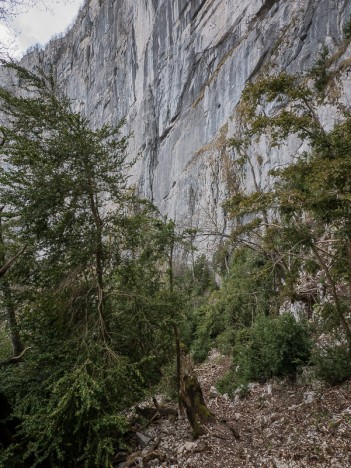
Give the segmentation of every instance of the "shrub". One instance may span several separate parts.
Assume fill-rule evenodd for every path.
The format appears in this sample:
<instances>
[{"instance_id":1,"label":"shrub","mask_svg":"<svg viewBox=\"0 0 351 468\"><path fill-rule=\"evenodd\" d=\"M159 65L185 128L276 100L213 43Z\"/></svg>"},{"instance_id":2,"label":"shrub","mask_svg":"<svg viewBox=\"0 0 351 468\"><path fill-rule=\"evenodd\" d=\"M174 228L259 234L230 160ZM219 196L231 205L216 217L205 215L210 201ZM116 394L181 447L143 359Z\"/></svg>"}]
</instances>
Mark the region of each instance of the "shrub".
<instances>
[{"instance_id":1,"label":"shrub","mask_svg":"<svg viewBox=\"0 0 351 468\"><path fill-rule=\"evenodd\" d=\"M273 277L270 273L272 269L268 259L263 255L246 248L240 248L235 251L231 262L230 271L225 283L217 305L224 317L225 323L225 330L228 327L236 329L252 325L255 318L261 314L267 314L273 304L275 292L274 291Z\"/></svg>"},{"instance_id":2,"label":"shrub","mask_svg":"<svg viewBox=\"0 0 351 468\"><path fill-rule=\"evenodd\" d=\"M120 412L142 394L140 372L131 365L126 358L117 356L108 360L103 348L91 341L85 346L73 339L66 343L62 342L61 337L50 339L46 336L42 340L48 344L46 350L37 343L27 355L25 362L11 368L3 369L0 374L0 391L7 395L14 411L13 415L21 421L16 436L19 443L15 453L32 466L48 462L55 466L77 466L82 462L81 466L110 466L109 462L126 429L126 423ZM9 460L5 466L11 466Z\"/></svg>"},{"instance_id":3,"label":"shrub","mask_svg":"<svg viewBox=\"0 0 351 468\"><path fill-rule=\"evenodd\" d=\"M309 73L310 77L314 79L314 86L317 92L323 94L328 83L330 78L331 74L328 70L329 52L328 47L324 46L317 59L314 63Z\"/></svg>"},{"instance_id":4,"label":"shrub","mask_svg":"<svg viewBox=\"0 0 351 468\"><path fill-rule=\"evenodd\" d=\"M218 381L216 386L219 392L223 394L227 394L231 397L233 397L235 391L238 386L238 384L236 378L236 374L234 370L235 369L231 369Z\"/></svg>"},{"instance_id":5,"label":"shrub","mask_svg":"<svg viewBox=\"0 0 351 468\"><path fill-rule=\"evenodd\" d=\"M351 37L351 17L345 24L343 28L343 32L345 40L346 39L350 39Z\"/></svg>"},{"instance_id":6,"label":"shrub","mask_svg":"<svg viewBox=\"0 0 351 468\"><path fill-rule=\"evenodd\" d=\"M196 308L192 313L193 329L192 338L190 346L190 352L195 361L200 362L205 360L211 348L215 347L215 339L223 330L223 320L219 312L220 312L214 303Z\"/></svg>"},{"instance_id":7,"label":"shrub","mask_svg":"<svg viewBox=\"0 0 351 468\"><path fill-rule=\"evenodd\" d=\"M202 339L201 337L196 339L195 340L192 345L191 350L191 354L195 362L200 363L206 360L207 357L210 351L214 344L212 340L208 337L205 337L205 339Z\"/></svg>"},{"instance_id":8,"label":"shrub","mask_svg":"<svg viewBox=\"0 0 351 468\"><path fill-rule=\"evenodd\" d=\"M235 334L235 330L233 328L229 327L228 326L222 333L218 335L215 341L215 345L218 350L223 354L227 355L231 355L233 351L233 346Z\"/></svg>"},{"instance_id":9,"label":"shrub","mask_svg":"<svg viewBox=\"0 0 351 468\"><path fill-rule=\"evenodd\" d=\"M275 300L275 294L273 286L273 279L270 274L271 266L266 258L262 255L245 248L239 248L234 252L229 273L225 279L222 288L218 291L212 291L207 303L195 308L191 313L192 332L189 341L191 352L195 360L203 361L212 347L217 347L223 352L231 353L234 345L234 331L244 327L250 326L257 315L267 313Z\"/></svg>"},{"instance_id":10,"label":"shrub","mask_svg":"<svg viewBox=\"0 0 351 468\"><path fill-rule=\"evenodd\" d=\"M234 362L238 367L236 378L238 384L246 383L252 381L258 381L263 382L274 376L285 376L295 373L298 367L303 363L308 361L310 354L310 342L308 334L308 329L305 323L298 323L291 314L284 314L274 319L264 316L260 316L252 327L238 331L236 335L236 342L234 348Z\"/></svg>"},{"instance_id":11,"label":"shrub","mask_svg":"<svg viewBox=\"0 0 351 468\"><path fill-rule=\"evenodd\" d=\"M315 372L317 377L329 384L334 385L342 382L351 376L351 361L348 346L344 345L337 346L330 346L323 348L315 349L312 358L312 362L315 366Z\"/></svg>"}]
</instances>

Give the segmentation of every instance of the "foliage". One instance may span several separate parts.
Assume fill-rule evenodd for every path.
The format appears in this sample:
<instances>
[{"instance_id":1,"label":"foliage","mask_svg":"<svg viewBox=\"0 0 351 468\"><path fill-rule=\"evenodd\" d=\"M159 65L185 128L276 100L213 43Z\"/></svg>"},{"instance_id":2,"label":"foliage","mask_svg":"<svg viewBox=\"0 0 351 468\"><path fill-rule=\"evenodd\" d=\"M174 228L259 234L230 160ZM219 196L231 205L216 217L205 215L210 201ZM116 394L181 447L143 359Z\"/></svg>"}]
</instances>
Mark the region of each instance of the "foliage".
<instances>
[{"instance_id":1,"label":"foliage","mask_svg":"<svg viewBox=\"0 0 351 468\"><path fill-rule=\"evenodd\" d=\"M224 317L226 321L226 326L237 329L251 325L259 314L268 314L270 310L274 305L274 287L270 262L262 253L253 251L246 247L236 249L232 257L230 270L224 284L222 298L220 306Z\"/></svg>"},{"instance_id":2,"label":"foliage","mask_svg":"<svg viewBox=\"0 0 351 468\"><path fill-rule=\"evenodd\" d=\"M193 334L191 341L191 354L197 363L205 360L215 341L215 337L222 331L223 324L220 321L216 312L211 305L204 305L195 309L192 314L193 328Z\"/></svg>"},{"instance_id":3,"label":"foliage","mask_svg":"<svg viewBox=\"0 0 351 468\"><path fill-rule=\"evenodd\" d=\"M342 382L351 376L351 363L349 357L349 348L345 345L330 345L320 348L314 348L312 356L312 362L317 377L329 384L334 385Z\"/></svg>"},{"instance_id":4,"label":"foliage","mask_svg":"<svg viewBox=\"0 0 351 468\"><path fill-rule=\"evenodd\" d=\"M214 273L210 266L208 261L204 255L201 255L193 261L192 265L188 265L175 263L173 274L173 291L178 297L178 311L184 311L179 322L179 330L182 341L187 347L192 348L191 353L195 359L200 361L205 359L211 346L210 340L208 340L208 346L204 346L201 338L203 326L203 321L207 322L205 318L207 307L207 303L210 299L212 292L217 289L214 279ZM179 236L178 243L182 241L182 246L185 251L189 248L184 241L187 237L187 231Z\"/></svg>"},{"instance_id":5,"label":"foliage","mask_svg":"<svg viewBox=\"0 0 351 468\"><path fill-rule=\"evenodd\" d=\"M314 86L317 92L323 93L329 81L331 75L328 71L329 50L325 45L309 72L309 74L314 80Z\"/></svg>"},{"instance_id":6,"label":"foliage","mask_svg":"<svg viewBox=\"0 0 351 468\"><path fill-rule=\"evenodd\" d=\"M48 291L26 306L22 326L25 342L31 346L26 361L1 380L15 405L16 415L23 421L20 435L25 446L26 455L37 461L48 459L62 463L82 459L86 466L108 465L107 461L119 442L126 426L119 412L143 396L148 387L156 383L160 377L160 368L171 358L168 354L172 349L170 333L166 322L171 306L160 294L161 282L155 278L145 264L141 263L142 251L133 262L129 259L114 272L115 287L112 291L116 296L111 310L110 333L113 338L106 344L101 338L99 331L87 322L81 323L74 315L66 322L67 311L79 316L79 300L75 307L71 303L79 284L66 285L64 291Z\"/></svg>"},{"instance_id":7,"label":"foliage","mask_svg":"<svg viewBox=\"0 0 351 468\"><path fill-rule=\"evenodd\" d=\"M306 324L297 322L291 314L284 314L275 318L270 318L262 315L258 317L253 326L239 330L236 334L235 340L233 364L238 367L235 376L235 385L246 384L253 381L263 382L274 376L281 377L295 373L299 366L308 361L310 352L310 343Z\"/></svg>"},{"instance_id":8,"label":"foliage","mask_svg":"<svg viewBox=\"0 0 351 468\"><path fill-rule=\"evenodd\" d=\"M345 40L346 39L350 39L351 37L351 17L344 25L343 30Z\"/></svg>"},{"instance_id":9,"label":"foliage","mask_svg":"<svg viewBox=\"0 0 351 468\"><path fill-rule=\"evenodd\" d=\"M98 360L99 350L91 350L91 360L82 361L82 356L74 361L74 356L63 349L61 344L60 353L46 353L47 362L40 356L33 355L24 369L17 368L13 373L12 377L18 385L17 390L16 416L23 422L17 437L25 443L24 460L34 460L33 466L49 459L54 465L84 461L85 466L109 465L108 461L126 428L126 423L119 414L122 404L129 401L132 378L126 362L115 362L107 367L105 362ZM60 359L55 367L56 358ZM128 390L124 384L128 381ZM30 384L31 393L27 392ZM37 366L42 365L40 372ZM67 361L70 356L71 362Z\"/></svg>"},{"instance_id":10,"label":"foliage","mask_svg":"<svg viewBox=\"0 0 351 468\"><path fill-rule=\"evenodd\" d=\"M245 393L248 383L256 381L264 382L273 377L281 377L295 374L300 366L309 361L311 346L309 327L305 322L297 322L291 314L285 313L283 315L273 318L262 315L259 316L251 327L242 328L236 332L232 367L217 384L218 389L223 393L233 394L238 387Z\"/></svg>"},{"instance_id":11,"label":"foliage","mask_svg":"<svg viewBox=\"0 0 351 468\"><path fill-rule=\"evenodd\" d=\"M0 362L5 361L5 360L11 353L11 346L9 338L4 326L3 326L0 321Z\"/></svg>"},{"instance_id":12,"label":"foliage","mask_svg":"<svg viewBox=\"0 0 351 468\"><path fill-rule=\"evenodd\" d=\"M229 214L236 221L235 240L244 244L254 240L252 247L258 251L264 251L271 260L277 293L293 300L298 298L297 284L303 274L319 271L323 272L322 278L329 294L328 302L333 304L333 316L337 316L337 326L341 326L351 346L351 330L348 318L350 310L349 296L351 285L351 228L350 208L351 190L349 174L351 170L351 118L344 106L338 106L340 120L335 123L333 128L325 129L318 113L317 107L326 96L321 95L320 80L329 76L328 68L329 64L327 50L325 49L308 75L314 87L302 77L283 74L264 77L246 87L241 104L241 139L238 135L232 140L237 159L244 160L246 166L251 167L255 186L254 193L249 193L243 188L226 203ZM251 143L263 137L271 147L279 147L291 136L295 136L308 144L306 151L295 155L293 162L270 171L271 183L264 187L259 187L250 157ZM326 72L321 74L321 67Z\"/></svg>"},{"instance_id":13,"label":"foliage","mask_svg":"<svg viewBox=\"0 0 351 468\"><path fill-rule=\"evenodd\" d=\"M191 266L183 265L181 269L177 272L176 279L177 287L185 292L189 298L197 299L206 296L208 293L217 288L214 278L214 274L208 260L204 254L197 256L196 258Z\"/></svg>"},{"instance_id":14,"label":"foliage","mask_svg":"<svg viewBox=\"0 0 351 468\"><path fill-rule=\"evenodd\" d=\"M121 125L92 130L89 121L71 109L71 103L58 92L53 73L32 73L14 64L7 64L17 75L21 86L19 94L0 87L0 107L7 117L0 125L0 131L4 138L1 148L2 164L0 174L2 188L0 203L7 208L2 215L4 222L2 251L8 256L19 245L27 244L27 250L7 279L15 298L16 314L27 350L24 361L11 370L1 369L1 391L6 393L22 423L18 435L19 445L17 453L27 458L31 466L46 461L53 465L109 466L111 457L125 429L125 422L119 413L160 380L160 369L172 359L173 345L172 326L179 318L183 305L176 293L172 293L162 271L168 262L168 247L173 241L168 224L161 219L151 204L136 197L128 186L126 154L126 138L121 133Z\"/></svg>"},{"instance_id":15,"label":"foliage","mask_svg":"<svg viewBox=\"0 0 351 468\"><path fill-rule=\"evenodd\" d=\"M275 294L270 262L265 256L246 247L236 249L232 257L228 275L224 279L221 289L213 292L208 296L207 303L194 308L187 320L192 324L191 351L196 361L203 361L212 347L217 346L223 351L230 352L234 342L234 331L251 325L259 314L268 314L275 306Z\"/></svg>"},{"instance_id":16,"label":"foliage","mask_svg":"<svg viewBox=\"0 0 351 468\"><path fill-rule=\"evenodd\" d=\"M220 378L216 384L216 386L218 390L221 394L227 394L232 398L234 395L235 390L237 389L239 384L237 383L236 374L234 368L229 369L226 373L225 373L223 377Z\"/></svg>"}]
</instances>

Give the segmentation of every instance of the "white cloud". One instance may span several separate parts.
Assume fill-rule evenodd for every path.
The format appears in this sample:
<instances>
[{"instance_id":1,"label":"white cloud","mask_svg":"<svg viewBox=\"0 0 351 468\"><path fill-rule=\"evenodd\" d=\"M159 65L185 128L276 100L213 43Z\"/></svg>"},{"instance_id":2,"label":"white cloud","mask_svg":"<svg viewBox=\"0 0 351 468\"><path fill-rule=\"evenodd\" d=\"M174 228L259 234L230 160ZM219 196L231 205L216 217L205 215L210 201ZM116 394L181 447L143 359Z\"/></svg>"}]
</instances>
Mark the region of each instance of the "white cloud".
<instances>
[{"instance_id":1,"label":"white cloud","mask_svg":"<svg viewBox=\"0 0 351 468\"><path fill-rule=\"evenodd\" d=\"M15 54L18 56L22 55L29 47L37 43L43 45L49 41L51 37L64 31L72 22L84 2L81 0L41 0L35 7L29 8L24 12L15 16L11 22L11 25L16 35L15 44L16 42L16 49ZM2 43L8 37L8 32L5 33L7 27L0 24L0 39Z\"/></svg>"}]
</instances>

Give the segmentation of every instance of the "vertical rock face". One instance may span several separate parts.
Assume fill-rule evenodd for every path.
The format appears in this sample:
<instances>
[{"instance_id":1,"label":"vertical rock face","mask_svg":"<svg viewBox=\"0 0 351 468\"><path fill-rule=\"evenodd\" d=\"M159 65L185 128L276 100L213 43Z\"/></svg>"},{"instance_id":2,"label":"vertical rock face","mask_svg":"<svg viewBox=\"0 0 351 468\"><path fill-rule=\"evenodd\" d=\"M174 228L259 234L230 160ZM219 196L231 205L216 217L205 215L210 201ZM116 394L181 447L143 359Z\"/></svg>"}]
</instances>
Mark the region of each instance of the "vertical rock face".
<instances>
[{"instance_id":1,"label":"vertical rock face","mask_svg":"<svg viewBox=\"0 0 351 468\"><path fill-rule=\"evenodd\" d=\"M230 151L225 142L233 134L235 110L245 83L268 69L278 72L284 70L293 73L303 73L312 63L324 44L333 52L341 43L343 25L350 19L351 3L347 0L94 0L89 0L83 7L74 26L65 37L51 41L44 50L33 52L24 57L23 64L31 67L38 62L44 64L53 63L63 90L90 119L94 125L117 122L121 117L126 117L126 129L131 132L130 155L138 159L133 169L133 179L138 185L140 193L153 200L162 212L188 226L200 225L212 231L223 229L226 221L221 204L235 183ZM257 158L256 170L264 183L268 168L278 161L286 161L298 147L298 142L293 141L281 152L267 152L264 146L256 150L263 153L264 158ZM348 69L346 65L340 75L340 82L346 96L351 91L351 85L347 78ZM346 63L351 51L346 50L338 62Z\"/></svg>"}]
</instances>

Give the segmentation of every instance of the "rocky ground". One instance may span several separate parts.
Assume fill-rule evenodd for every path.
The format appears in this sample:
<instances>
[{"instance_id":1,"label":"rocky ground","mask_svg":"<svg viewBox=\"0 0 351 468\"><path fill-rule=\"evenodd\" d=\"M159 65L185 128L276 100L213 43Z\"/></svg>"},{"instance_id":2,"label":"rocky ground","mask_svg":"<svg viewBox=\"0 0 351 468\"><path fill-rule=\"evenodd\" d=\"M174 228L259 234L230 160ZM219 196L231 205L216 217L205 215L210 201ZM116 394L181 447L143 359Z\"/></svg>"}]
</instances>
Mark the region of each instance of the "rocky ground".
<instances>
[{"instance_id":1,"label":"rocky ground","mask_svg":"<svg viewBox=\"0 0 351 468\"><path fill-rule=\"evenodd\" d=\"M153 422L147 427L141 428L137 434L138 447L121 463L115 463L119 468L134 467L210 468L252 467L281 468L306 467L321 467L344 468L351 467L351 379L338 387L329 388L312 385L303 385L285 381L272 381L267 384L251 384L249 393L241 399L238 394L234 399L218 394L214 388L215 383L229 368L230 360L214 351L206 362L197 368L197 375L202 385L205 397L209 407L216 417L215 422L208 424L205 435L194 441L187 420L180 418L160 419Z\"/></svg>"}]
</instances>

